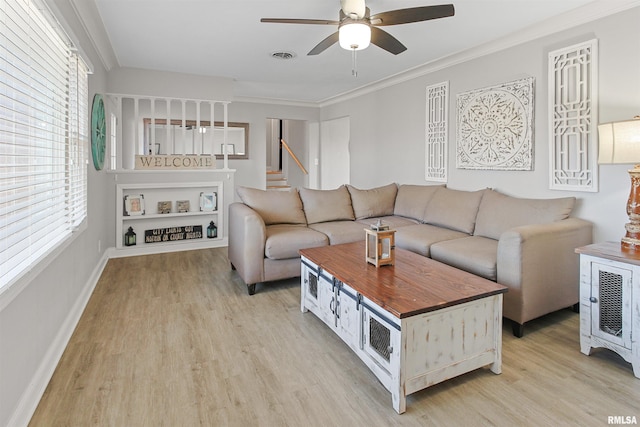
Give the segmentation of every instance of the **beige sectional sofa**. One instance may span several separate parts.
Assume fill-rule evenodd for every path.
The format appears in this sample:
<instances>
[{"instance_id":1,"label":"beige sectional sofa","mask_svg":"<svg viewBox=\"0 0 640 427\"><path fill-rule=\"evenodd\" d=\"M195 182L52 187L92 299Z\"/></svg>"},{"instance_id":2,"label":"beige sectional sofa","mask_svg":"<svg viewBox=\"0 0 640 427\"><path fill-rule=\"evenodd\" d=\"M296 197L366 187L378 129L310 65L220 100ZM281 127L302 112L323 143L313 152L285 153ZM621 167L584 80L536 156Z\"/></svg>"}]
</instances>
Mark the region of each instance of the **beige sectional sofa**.
<instances>
[{"instance_id":1,"label":"beige sectional sofa","mask_svg":"<svg viewBox=\"0 0 640 427\"><path fill-rule=\"evenodd\" d=\"M551 312L578 304L579 267L574 248L592 243L592 223L570 216L576 198L526 199L512 197L491 189L464 191L437 185L399 185L393 184L366 190L347 185L334 190L293 189L289 191L267 191L244 187L236 189L242 202L231 203L229 210L229 260L248 287L249 294L254 294L256 283L300 276L299 249L352 242L364 239L364 228L380 219L396 231L396 246L412 251L502 284L510 288L504 297L504 316L514 322L514 335L522 336L524 323Z\"/></svg>"}]
</instances>

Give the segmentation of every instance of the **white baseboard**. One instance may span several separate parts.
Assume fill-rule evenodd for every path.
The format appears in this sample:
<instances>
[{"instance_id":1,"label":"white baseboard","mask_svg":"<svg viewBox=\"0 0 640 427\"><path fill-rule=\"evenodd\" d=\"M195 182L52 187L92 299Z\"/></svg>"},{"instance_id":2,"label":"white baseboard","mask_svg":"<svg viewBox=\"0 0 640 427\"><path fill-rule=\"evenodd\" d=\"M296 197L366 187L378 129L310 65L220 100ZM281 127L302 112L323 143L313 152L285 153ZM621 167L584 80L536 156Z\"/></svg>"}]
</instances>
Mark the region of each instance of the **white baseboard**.
<instances>
[{"instance_id":1,"label":"white baseboard","mask_svg":"<svg viewBox=\"0 0 640 427\"><path fill-rule=\"evenodd\" d=\"M50 347L24 393L21 397L13 414L9 419L8 426L28 426L29 422L35 411L71 337L109 259L110 250L106 250L77 299Z\"/></svg>"}]
</instances>

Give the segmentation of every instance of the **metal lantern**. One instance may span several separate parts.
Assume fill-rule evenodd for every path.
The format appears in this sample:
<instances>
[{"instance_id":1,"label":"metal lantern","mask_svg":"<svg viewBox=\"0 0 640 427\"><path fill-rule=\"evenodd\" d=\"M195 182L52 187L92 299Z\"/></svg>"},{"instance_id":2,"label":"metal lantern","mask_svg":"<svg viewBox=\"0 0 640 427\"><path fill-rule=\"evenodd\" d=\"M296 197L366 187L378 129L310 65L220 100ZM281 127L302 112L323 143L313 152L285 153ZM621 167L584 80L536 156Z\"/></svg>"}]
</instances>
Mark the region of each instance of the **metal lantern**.
<instances>
[{"instance_id":1,"label":"metal lantern","mask_svg":"<svg viewBox=\"0 0 640 427\"><path fill-rule=\"evenodd\" d=\"M217 238L217 227L213 221L212 220L207 228L207 237L210 238Z\"/></svg>"},{"instance_id":2,"label":"metal lantern","mask_svg":"<svg viewBox=\"0 0 640 427\"><path fill-rule=\"evenodd\" d=\"M372 229L365 229L365 252L366 262L370 263L378 267L385 265L393 265L395 257L395 230L389 230L388 226L384 227L378 227L372 226ZM378 228L385 228L381 230Z\"/></svg>"},{"instance_id":3,"label":"metal lantern","mask_svg":"<svg viewBox=\"0 0 640 427\"><path fill-rule=\"evenodd\" d=\"M125 246L132 246L136 245L136 233L134 232L132 227L129 227L127 232L125 233L124 238L124 242Z\"/></svg>"}]
</instances>

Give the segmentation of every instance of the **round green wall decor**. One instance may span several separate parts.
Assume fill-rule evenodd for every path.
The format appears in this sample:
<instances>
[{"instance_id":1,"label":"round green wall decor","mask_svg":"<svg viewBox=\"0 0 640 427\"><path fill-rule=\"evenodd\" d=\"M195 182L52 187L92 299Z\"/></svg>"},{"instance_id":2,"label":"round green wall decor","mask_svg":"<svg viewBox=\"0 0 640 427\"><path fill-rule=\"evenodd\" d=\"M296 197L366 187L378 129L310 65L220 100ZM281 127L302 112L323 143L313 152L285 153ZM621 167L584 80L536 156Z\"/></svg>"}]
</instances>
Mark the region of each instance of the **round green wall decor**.
<instances>
[{"instance_id":1,"label":"round green wall decor","mask_svg":"<svg viewBox=\"0 0 640 427\"><path fill-rule=\"evenodd\" d=\"M95 94L93 99L91 117L91 144L93 163L96 170L102 170L104 165L106 146L106 123L104 106L104 102L101 94Z\"/></svg>"}]
</instances>

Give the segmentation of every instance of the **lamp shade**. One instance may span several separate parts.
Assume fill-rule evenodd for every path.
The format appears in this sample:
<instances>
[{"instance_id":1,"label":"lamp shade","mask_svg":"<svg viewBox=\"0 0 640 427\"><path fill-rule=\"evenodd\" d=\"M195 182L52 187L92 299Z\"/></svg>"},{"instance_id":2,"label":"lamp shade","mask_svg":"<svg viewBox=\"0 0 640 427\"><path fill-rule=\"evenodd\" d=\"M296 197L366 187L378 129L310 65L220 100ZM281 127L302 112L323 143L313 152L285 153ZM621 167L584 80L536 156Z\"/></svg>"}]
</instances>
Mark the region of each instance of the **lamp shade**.
<instances>
[{"instance_id":1,"label":"lamp shade","mask_svg":"<svg viewBox=\"0 0 640 427\"><path fill-rule=\"evenodd\" d=\"M339 43L342 48L348 50L362 50L369 46L371 38L371 29L368 24L360 23L348 23L339 27Z\"/></svg>"},{"instance_id":2,"label":"lamp shade","mask_svg":"<svg viewBox=\"0 0 640 427\"><path fill-rule=\"evenodd\" d=\"M598 163L603 164L631 164L640 163L640 119L617 122L606 123L598 126L599 142L599 152Z\"/></svg>"}]
</instances>

